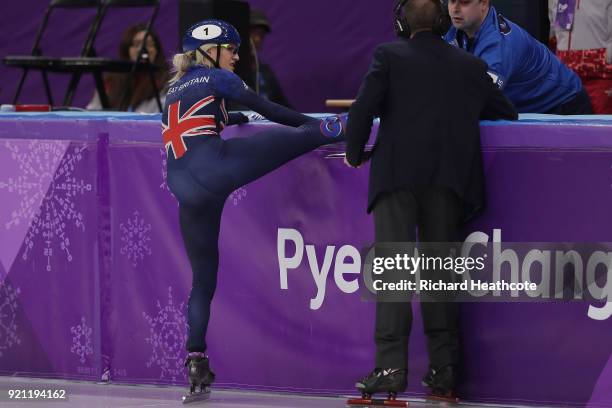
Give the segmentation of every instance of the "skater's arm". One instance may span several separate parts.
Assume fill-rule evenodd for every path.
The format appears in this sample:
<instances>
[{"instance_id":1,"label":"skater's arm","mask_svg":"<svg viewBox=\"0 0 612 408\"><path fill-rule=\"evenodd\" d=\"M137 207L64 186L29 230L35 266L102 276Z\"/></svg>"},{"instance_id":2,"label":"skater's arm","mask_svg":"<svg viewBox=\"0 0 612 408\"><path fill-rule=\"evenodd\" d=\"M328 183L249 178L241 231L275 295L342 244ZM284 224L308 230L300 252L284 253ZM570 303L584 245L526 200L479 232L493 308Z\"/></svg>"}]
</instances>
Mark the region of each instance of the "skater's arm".
<instances>
[{"instance_id":1,"label":"skater's arm","mask_svg":"<svg viewBox=\"0 0 612 408\"><path fill-rule=\"evenodd\" d=\"M229 71L219 70L216 74L214 88L217 95L234 101L262 115L269 120L281 124L294 127L300 126L314 119L263 98L251 91L237 75Z\"/></svg>"},{"instance_id":2,"label":"skater's arm","mask_svg":"<svg viewBox=\"0 0 612 408\"><path fill-rule=\"evenodd\" d=\"M383 50L380 47L376 49L372 63L368 72L361 86L356 99L350 109L347 129L346 142L346 159L350 165L357 168L364 160L364 148L369 138L374 117L380 114L381 106L387 92L388 82L388 70L386 61Z\"/></svg>"}]
</instances>

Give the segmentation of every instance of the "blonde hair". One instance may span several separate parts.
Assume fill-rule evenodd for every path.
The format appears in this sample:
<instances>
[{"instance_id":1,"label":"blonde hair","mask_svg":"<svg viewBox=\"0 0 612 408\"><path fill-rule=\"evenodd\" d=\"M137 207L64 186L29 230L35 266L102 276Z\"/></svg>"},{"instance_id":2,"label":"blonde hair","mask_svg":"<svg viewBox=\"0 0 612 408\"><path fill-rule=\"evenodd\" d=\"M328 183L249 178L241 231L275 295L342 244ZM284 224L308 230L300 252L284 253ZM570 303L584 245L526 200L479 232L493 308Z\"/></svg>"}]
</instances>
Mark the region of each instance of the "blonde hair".
<instances>
[{"instance_id":1,"label":"blonde hair","mask_svg":"<svg viewBox=\"0 0 612 408\"><path fill-rule=\"evenodd\" d=\"M174 72L174 76L169 80L169 84L171 85L180 79L192 67L196 65L201 65L209 67L213 67L209 60L202 56L203 55L195 50L184 53L178 53L173 56L172 63L173 67L171 71ZM216 47L216 44L206 44L200 47L203 52L207 52L210 48Z\"/></svg>"}]
</instances>

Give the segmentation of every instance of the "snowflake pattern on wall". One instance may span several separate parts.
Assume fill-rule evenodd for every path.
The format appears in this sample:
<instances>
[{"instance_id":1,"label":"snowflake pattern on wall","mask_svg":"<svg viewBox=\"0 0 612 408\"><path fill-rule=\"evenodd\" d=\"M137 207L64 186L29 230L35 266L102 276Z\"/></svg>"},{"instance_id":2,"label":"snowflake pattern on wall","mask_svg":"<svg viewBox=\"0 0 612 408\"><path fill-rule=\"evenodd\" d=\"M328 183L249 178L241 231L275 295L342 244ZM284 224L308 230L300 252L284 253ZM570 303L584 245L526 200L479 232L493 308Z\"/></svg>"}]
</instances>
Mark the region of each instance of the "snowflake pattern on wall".
<instances>
[{"instance_id":1,"label":"snowflake pattern on wall","mask_svg":"<svg viewBox=\"0 0 612 408\"><path fill-rule=\"evenodd\" d=\"M81 317L81 322L79 325L70 327L70 330L73 335L72 346L70 351L78 356L81 363L84 364L87 356L93 354L92 341L92 328L87 326L85 317Z\"/></svg>"},{"instance_id":2,"label":"snowflake pattern on wall","mask_svg":"<svg viewBox=\"0 0 612 408\"><path fill-rule=\"evenodd\" d=\"M17 317L18 305L17 301L20 294L20 288L14 288L5 280L0 282L0 358L3 356L5 351L6 351L14 345L22 343L18 335L18 328L16 320Z\"/></svg>"},{"instance_id":3,"label":"snowflake pattern on wall","mask_svg":"<svg viewBox=\"0 0 612 408\"><path fill-rule=\"evenodd\" d=\"M168 288L168 302L164 307L158 299L157 304L158 313L154 316L150 316L145 312L142 312L150 327L149 337L146 338L146 342L152 346L151 356L146 365L148 368L154 365L161 368L160 379L170 379L175 382L179 378L184 381L186 377L184 365L184 348L187 337L187 321L183 310L186 307L184 302L177 306L174 302L172 294L172 287Z\"/></svg>"},{"instance_id":4,"label":"snowflake pattern on wall","mask_svg":"<svg viewBox=\"0 0 612 408\"><path fill-rule=\"evenodd\" d=\"M151 224L145 222L140 216L139 212L135 211L131 219L128 219L127 222L120 224L122 246L119 252L123 255L127 255L128 260L130 260L133 266L137 267L139 262L143 260L145 256L149 256L153 253L149 245L151 239L149 234L152 229Z\"/></svg>"},{"instance_id":5,"label":"snowflake pattern on wall","mask_svg":"<svg viewBox=\"0 0 612 408\"><path fill-rule=\"evenodd\" d=\"M72 262L71 245L66 229L69 223L84 232L83 214L76 208L74 201L75 196L92 192L92 185L74 176L75 167L83 160L83 151L87 149L85 145L70 147L65 153L65 142L57 141L29 141L25 150L16 144L5 142L5 146L11 153L11 157L19 164L20 176L0 182L0 188L19 195L21 199L19 207L12 212L10 221L5 224L6 230L32 219L31 224L24 240L23 260L27 260L34 248L36 239L41 237L45 245L42 251L47 260L46 270L51 272L51 262L56 244L64 252L67 260ZM58 169L51 167L61 159ZM41 201L40 207L35 206Z\"/></svg>"}]
</instances>

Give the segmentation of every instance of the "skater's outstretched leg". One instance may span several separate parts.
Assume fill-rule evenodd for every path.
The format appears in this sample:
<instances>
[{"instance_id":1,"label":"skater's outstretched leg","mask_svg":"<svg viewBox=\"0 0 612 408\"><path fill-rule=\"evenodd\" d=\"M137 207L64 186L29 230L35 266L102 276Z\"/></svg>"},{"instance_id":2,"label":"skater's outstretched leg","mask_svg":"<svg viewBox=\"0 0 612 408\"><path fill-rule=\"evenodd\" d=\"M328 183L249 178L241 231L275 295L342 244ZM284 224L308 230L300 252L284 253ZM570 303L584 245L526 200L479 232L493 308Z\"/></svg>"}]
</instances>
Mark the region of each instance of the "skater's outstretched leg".
<instances>
[{"instance_id":1,"label":"skater's outstretched leg","mask_svg":"<svg viewBox=\"0 0 612 408\"><path fill-rule=\"evenodd\" d=\"M192 174L201 184L206 189L217 194L226 195L276 169L293 159L326 144L336 143L344 140L346 121L345 117L333 116L323 121L313 120L297 128L283 127L265 130L249 137L231 139L224 141L220 141L215 151L214 160L204 160L192 161L189 166Z\"/></svg>"}]
</instances>

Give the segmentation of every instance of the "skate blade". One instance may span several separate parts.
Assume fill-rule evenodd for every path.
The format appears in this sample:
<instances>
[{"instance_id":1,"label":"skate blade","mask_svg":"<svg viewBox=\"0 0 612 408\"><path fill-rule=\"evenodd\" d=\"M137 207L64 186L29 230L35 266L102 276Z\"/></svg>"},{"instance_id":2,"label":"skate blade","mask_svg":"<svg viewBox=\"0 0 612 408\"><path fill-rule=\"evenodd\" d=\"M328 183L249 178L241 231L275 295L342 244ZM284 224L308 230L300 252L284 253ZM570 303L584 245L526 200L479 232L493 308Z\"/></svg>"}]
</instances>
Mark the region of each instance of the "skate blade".
<instances>
[{"instance_id":1,"label":"skate blade","mask_svg":"<svg viewBox=\"0 0 612 408\"><path fill-rule=\"evenodd\" d=\"M408 407L408 402L400 400L380 399L373 399L356 398L352 399L347 399L347 405L353 407L377 406L398 407Z\"/></svg>"},{"instance_id":2,"label":"skate blade","mask_svg":"<svg viewBox=\"0 0 612 408\"><path fill-rule=\"evenodd\" d=\"M427 401L432 402L437 402L453 404L458 404L459 402L459 398L457 397L448 397L430 394L426 398Z\"/></svg>"},{"instance_id":3,"label":"skate blade","mask_svg":"<svg viewBox=\"0 0 612 408\"><path fill-rule=\"evenodd\" d=\"M210 394L211 394L210 390L206 390L204 391L191 393L183 396L182 399L182 403L184 404L188 404L207 400L210 398Z\"/></svg>"}]
</instances>

